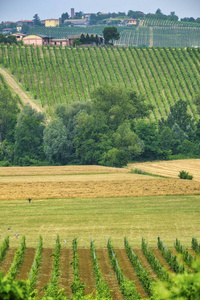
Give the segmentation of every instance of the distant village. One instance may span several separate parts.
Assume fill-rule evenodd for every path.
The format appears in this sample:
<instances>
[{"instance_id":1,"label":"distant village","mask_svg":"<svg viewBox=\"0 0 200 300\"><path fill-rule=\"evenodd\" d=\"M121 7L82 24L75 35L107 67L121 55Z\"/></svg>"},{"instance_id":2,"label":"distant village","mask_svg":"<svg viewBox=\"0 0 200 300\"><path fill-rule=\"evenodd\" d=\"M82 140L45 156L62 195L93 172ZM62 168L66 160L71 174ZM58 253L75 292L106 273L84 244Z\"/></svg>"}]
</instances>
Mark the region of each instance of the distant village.
<instances>
[{"instance_id":1,"label":"distant village","mask_svg":"<svg viewBox=\"0 0 200 300\"><path fill-rule=\"evenodd\" d=\"M28 45L40 46L49 44L51 46L55 45L58 46L69 46L73 45L74 40L80 38L81 34L70 35L65 38L60 39L49 36L34 34L26 34L23 29L26 28L26 31L35 27L34 20L21 20L16 22L10 21L2 22L1 25L6 28L0 29L0 33L6 36L11 35L16 37L17 42L23 40L23 44ZM75 9L71 7L71 17L67 13L62 15L61 18L53 19L54 18L39 21L41 26L48 28L49 27L53 28L62 26L77 27L86 27L91 26L90 22L91 16L97 16L97 14L91 13L75 13ZM138 20L133 18L127 18L123 20L115 20L112 25L124 26L137 25ZM106 17L111 14L107 13L98 13L102 18L106 18ZM98 35L98 43L101 44L103 43L103 37ZM143 12L137 12L142 16ZM35 15L39 19L38 15ZM66 15L66 19L64 18Z\"/></svg>"},{"instance_id":2,"label":"distant village","mask_svg":"<svg viewBox=\"0 0 200 300\"><path fill-rule=\"evenodd\" d=\"M33 16L33 20L21 20L16 22L10 21L2 22L0 25L0 33L1 37L0 42L6 43L3 39L7 37L11 38L11 44L15 38L15 42L20 42L26 45L40 46L44 45L57 46L74 46L81 44L88 44L80 42L81 39L89 40L89 44L95 44L97 45L105 43L102 34L102 30L95 30L93 34L87 33L87 37L83 35L84 30L73 30L74 27L84 28L98 25L111 26L136 27L141 25L145 19L151 19L165 21L171 21L179 24L179 17L173 11L168 15L163 14L160 9L153 13L144 14L142 11L135 11L129 10L127 14L125 12L111 13L91 13L75 12L75 8L71 8L70 16L67 12L62 14L60 18L42 20L41 21L37 13ZM180 19L180 21L190 23L196 23L198 26L200 22L200 17L195 20L193 17L185 18Z\"/></svg>"}]
</instances>

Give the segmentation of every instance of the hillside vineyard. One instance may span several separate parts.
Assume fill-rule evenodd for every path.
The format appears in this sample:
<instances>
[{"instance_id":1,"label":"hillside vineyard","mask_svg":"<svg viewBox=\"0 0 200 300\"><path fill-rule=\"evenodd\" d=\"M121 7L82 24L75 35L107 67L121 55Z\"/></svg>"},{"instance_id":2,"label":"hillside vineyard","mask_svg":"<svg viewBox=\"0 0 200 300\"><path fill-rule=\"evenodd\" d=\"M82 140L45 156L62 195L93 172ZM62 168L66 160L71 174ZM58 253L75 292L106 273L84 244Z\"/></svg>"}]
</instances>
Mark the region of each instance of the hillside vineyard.
<instances>
[{"instance_id":1,"label":"hillside vineyard","mask_svg":"<svg viewBox=\"0 0 200 300\"><path fill-rule=\"evenodd\" d=\"M91 94L93 90L104 83L119 84L127 88L133 88L140 94L146 95L147 102L151 103L154 107L151 114L150 119L157 121L162 117L166 117L169 112L170 108L176 101L180 99L188 101L190 113L197 120L197 114L193 100L199 91L200 81L200 48L160 48L148 47L144 48L130 47L126 48L102 47L77 47L65 48L49 47L19 46L15 45L11 46L2 44L0 50L0 63L11 70L11 72L24 87L28 91L32 93L35 99L40 99L43 107L49 107L50 110L59 103L71 103L75 101L86 101L91 99Z\"/></svg>"}]
</instances>

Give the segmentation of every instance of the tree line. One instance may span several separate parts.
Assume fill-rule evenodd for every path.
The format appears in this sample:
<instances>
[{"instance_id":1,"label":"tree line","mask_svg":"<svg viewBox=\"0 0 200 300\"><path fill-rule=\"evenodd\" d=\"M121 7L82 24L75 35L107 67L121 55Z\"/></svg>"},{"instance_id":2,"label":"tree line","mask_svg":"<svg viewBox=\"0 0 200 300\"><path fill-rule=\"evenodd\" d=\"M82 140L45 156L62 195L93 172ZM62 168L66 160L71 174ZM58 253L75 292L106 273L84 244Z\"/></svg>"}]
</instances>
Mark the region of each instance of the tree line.
<instances>
[{"instance_id":1,"label":"tree line","mask_svg":"<svg viewBox=\"0 0 200 300\"><path fill-rule=\"evenodd\" d=\"M176 158L200 157L200 122L195 122L188 111L187 102L180 99L172 106L166 119L161 119L158 123L147 120L153 107L146 102L145 96L139 95L133 90L114 85L105 84L93 91L92 101L76 102L70 105L59 104L56 108L51 121L47 124L45 114L36 112L31 106L26 105L19 111L18 100L7 88L0 88L0 165L4 166L9 165L56 165L79 164L100 165L121 167L132 161L161 160ZM199 110L200 97L198 95L196 102Z\"/></svg>"}]
</instances>

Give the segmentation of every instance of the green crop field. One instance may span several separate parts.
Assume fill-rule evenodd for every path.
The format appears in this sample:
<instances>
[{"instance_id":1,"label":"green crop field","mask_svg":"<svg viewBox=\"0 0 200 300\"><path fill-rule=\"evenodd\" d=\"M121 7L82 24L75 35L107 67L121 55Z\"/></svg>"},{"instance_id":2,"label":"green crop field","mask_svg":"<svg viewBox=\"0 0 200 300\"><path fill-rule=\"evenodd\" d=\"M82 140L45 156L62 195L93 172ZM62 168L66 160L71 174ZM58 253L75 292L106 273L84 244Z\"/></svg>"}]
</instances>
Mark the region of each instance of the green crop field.
<instances>
[{"instance_id":1,"label":"green crop field","mask_svg":"<svg viewBox=\"0 0 200 300\"><path fill-rule=\"evenodd\" d=\"M26 91L30 91L35 99L40 99L44 109L51 111L58 103L71 103L75 101L86 101L90 99L93 90L104 83L119 84L127 88L134 88L138 93L146 95L146 100L154 106L150 118L157 121L162 117L166 117L169 112L170 106L180 99L188 101L189 109L193 117L197 120L198 118L195 106L193 100L200 90L200 48L153 48L132 48L96 47L68 48L21 46L5 46L2 44L0 50L0 63L11 72L18 82L20 82Z\"/></svg>"},{"instance_id":2,"label":"green crop field","mask_svg":"<svg viewBox=\"0 0 200 300\"><path fill-rule=\"evenodd\" d=\"M139 248L142 236L148 241L150 246L156 246L156 237L161 236L171 248L175 238L179 237L186 247L190 247L192 236L200 239L199 230L200 208L200 197L197 195L190 196L170 196L106 198L84 199L43 199L33 200L29 205L28 200L1 200L0 205L0 235L2 240L5 235L10 233L10 239L12 246L17 246L19 241L14 234L16 232L21 236L26 234L27 244L30 247L36 247L39 235L43 236L45 247L53 247L57 233L63 241L65 237L71 242L74 236L78 237L80 247L89 247L89 241L92 236L97 247L104 248L106 244L107 237L111 237L116 247L123 248L123 240L126 235L131 244ZM8 227L12 228L8 232Z\"/></svg>"},{"instance_id":3,"label":"green crop field","mask_svg":"<svg viewBox=\"0 0 200 300\"><path fill-rule=\"evenodd\" d=\"M29 293L36 289L36 295L40 297L50 296L57 300L58 290L62 289L68 299L77 296L75 299L83 299L84 294L98 295L99 299L108 299L121 300L125 298L127 293L134 299L145 299L152 296L152 284L160 280L170 282L173 274L186 272L193 273L193 262L200 259L199 253L200 247L198 243L199 238L200 199L198 195L194 196L131 197L119 198L73 199L50 199L32 200L29 204L28 200L0 200L0 270L6 280L29 280Z\"/></svg>"}]
</instances>

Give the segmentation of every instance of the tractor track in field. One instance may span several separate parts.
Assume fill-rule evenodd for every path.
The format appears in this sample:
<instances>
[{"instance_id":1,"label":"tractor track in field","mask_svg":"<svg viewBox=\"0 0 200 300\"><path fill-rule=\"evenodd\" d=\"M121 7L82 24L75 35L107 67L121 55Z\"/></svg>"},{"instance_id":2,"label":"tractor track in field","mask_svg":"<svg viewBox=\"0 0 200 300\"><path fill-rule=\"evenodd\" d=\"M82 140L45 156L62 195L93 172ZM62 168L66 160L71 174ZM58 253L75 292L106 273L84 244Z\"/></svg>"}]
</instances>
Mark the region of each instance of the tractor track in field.
<instances>
[{"instance_id":1,"label":"tractor track in field","mask_svg":"<svg viewBox=\"0 0 200 300\"><path fill-rule=\"evenodd\" d=\"M20 98L24 104L28 104L34 109L38 112L43 112L39 107L39 106L35 104L32 100L27 94L27 93L23 91L23 90L20 86L13 78L9 73L2 68L0 66L0 72L4 77L7 83L15 93L19 95Z\"/></svg>"}]
</instances>

